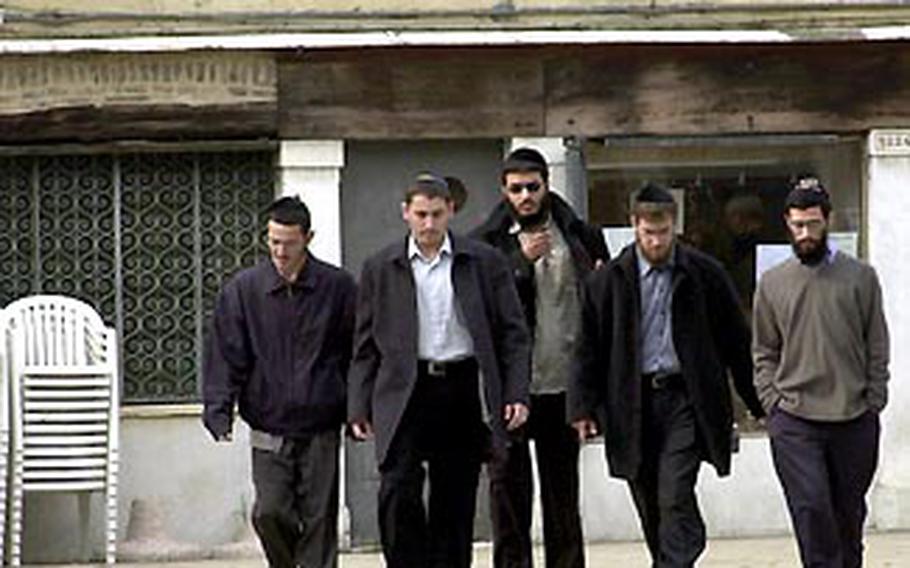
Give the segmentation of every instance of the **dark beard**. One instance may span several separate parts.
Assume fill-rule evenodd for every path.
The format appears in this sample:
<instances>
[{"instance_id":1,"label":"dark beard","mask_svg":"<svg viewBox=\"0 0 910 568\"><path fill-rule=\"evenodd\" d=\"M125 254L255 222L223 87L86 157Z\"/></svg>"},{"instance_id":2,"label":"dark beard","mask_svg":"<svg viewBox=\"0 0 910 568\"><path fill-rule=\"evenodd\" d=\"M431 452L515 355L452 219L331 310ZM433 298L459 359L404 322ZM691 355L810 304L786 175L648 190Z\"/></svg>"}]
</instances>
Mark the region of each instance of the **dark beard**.
<instances>
[{"instance_id":1,"label":"dark beard","mask_svg":"<svg viewBox=\"0 0 910 568\"><path fill-rule=\"evenodd\" d=\"M802 251L795 241L791 241L791 243L794 253L803 265L811 266L815 266L819 264L824 260L828 253L827 232L825 232L816 246L809 251Z\"/></svg>"},{"instance_id":2,"label":"dark beard","mask_svg":"<svg viewBox=\"0 0 910 568\"><path fill-rule=\"evenodd\" d=\"M532 229L544 225L548 219L550 214L550 206L551 202L549 193L542 198L539 210L535 213L528 215L520 215L510 204L510 211L513 218L523 230Z\"/></svg>"}]
</instances>

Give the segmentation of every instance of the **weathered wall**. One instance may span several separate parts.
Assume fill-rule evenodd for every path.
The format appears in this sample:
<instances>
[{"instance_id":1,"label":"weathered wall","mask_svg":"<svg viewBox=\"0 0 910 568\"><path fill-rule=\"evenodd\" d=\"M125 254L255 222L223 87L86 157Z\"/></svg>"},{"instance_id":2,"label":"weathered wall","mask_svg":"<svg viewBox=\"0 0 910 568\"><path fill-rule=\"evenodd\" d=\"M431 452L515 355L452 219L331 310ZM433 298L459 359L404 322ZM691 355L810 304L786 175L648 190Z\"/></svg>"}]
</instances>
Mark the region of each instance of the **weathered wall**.
<instances>
[{"instance_id":1,"label":"weathered wall","mask_svg":"<svg viewBox=\"0 0 910 568\"><path fill-rule=\"evenodd\" d=\"M280 135L289 138L442 138L531 136L678 135L820 132L853 132L910 122L910 44L884 43L757 46L616 46L491 48L375 49L365 53L330 51L283 58L279 62Z\"/></svg>"},{"instance_id":2,"label":"weathered wall","mask_svg":"<svg viewBox=\"0 0 910 568\"><path fill-rule=\"evenodd\" d=\"M910 43L881 43L738 46L636 46L622 45L491 48L402 48L308 51L301 55L254 52L205 51L162 54L104 54L9 56L0 58L0 144L69 140L267 138L298 139L426 139L640 135L679 135L826 132L853 133L910 123Z\"/></svg>"},{"instance_id":3,"label":"weathered wall","mask_svg":"<svg viewBox=\"0 0 910 568\"><path fill-rule=\"evenodd\" d=\"M272 55L258 53L195 52L164 54L112 54L33 56L8 56L0 58L0 142L20 143L31 140L108 140L120 138L240 138L254 138L273 135L276 129L277 95L276 65Z\"/></svg>"}]
</instances>

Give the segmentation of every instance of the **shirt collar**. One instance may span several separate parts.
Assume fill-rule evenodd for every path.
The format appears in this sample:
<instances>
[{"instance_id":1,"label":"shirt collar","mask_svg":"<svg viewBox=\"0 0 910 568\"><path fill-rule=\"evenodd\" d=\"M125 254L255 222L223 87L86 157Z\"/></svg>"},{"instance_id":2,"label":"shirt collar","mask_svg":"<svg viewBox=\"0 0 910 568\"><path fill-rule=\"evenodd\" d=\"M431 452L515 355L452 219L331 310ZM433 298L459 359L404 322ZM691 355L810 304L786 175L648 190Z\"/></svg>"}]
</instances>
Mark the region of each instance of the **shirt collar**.
<instances>
[{"instance_id":1,"label":"shirt collar","mask_svg":"<svg viewBox=\"0 0 910 568\"><path fill-rule=\"evenodd\" d=\"M418 247L416 240L412 234L408 237L408 259L413 260L416 256L425 262L432 262L432 260L425 257ZM445 255L452 256L452 246L450 237L447 232L438 254L435 258L441 258Z\"/></svg>"},{"instance_id":2,"label":"shirt collar","mask_svg":"<svg viewBox=\"0 0 910 568\"><path fill-rule=\"evenodd\" d=\"M827 252L825 258L825 263L829 265L834 262L837 251L836 245L830 242L829 241Z\"/></svg>"},{"instance_id":3,"label":"shirt collar","mask_svg":"<svg viewBox=\"0 0 910 568\"><path fill-rule=\"evenodd\" d=\"M522 227L516 219L509 228L509 235L517 235L522 231ZM552 216L548 216L545 222L543 223L542 228L547 229L551 227Z\"/></svg>"},{"instance_id":4,"label":"shirt collar","mask_svg":"<svg viewBox=\"0 0 910 568\"><path fill-rule=\"evenodd\" d=\"M315 258L307 252L308 256L303 268L297 278L293 283L287 281L280 275L271 260L267 260L270 269L271 277L271 284L268 289L268 293L276 293L287 288L298 288L308 290L315 288L316 272L317 268L314 268Z\"/></svg>"}]
</instances>

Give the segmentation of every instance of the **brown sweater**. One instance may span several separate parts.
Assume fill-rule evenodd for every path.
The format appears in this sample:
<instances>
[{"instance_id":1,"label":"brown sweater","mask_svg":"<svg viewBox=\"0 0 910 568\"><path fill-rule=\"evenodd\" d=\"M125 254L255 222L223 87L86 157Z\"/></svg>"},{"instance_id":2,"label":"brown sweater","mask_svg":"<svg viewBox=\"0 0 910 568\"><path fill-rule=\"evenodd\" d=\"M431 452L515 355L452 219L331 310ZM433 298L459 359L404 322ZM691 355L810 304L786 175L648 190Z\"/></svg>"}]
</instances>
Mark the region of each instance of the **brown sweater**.
<instances>
[{"instance_id":1,"label":"brown sweater","mask_svg":"<svg viewBox=\"0 0 910 568\"><path fill-rule=\"evenodd\" d=\"M883 409L887 400L889 345L888 331L883 311L881 290L874 268L841 253L836 253L831 261L814 267L804 266L794 257L762 275L755 295L753 318L753 353L756 389L766 412L776 406L796 416L821 421L842 421L854 418L871 409L876 412Z\"/></svg>"}]
</instances>

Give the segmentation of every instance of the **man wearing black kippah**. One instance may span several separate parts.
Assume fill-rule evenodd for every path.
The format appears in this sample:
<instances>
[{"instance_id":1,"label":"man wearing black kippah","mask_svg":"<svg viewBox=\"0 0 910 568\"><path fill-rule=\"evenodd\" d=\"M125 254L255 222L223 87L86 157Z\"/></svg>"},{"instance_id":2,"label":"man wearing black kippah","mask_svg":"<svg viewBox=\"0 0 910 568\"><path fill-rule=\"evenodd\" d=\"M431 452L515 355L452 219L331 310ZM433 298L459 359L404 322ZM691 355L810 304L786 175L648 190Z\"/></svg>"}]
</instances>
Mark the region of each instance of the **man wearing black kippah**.
<instances>
[{"instance_id":1,"label":"man wearing black kippah","mask_svg":"<svg viewBox=\"0 0 910 568\"><path fill-rule=\"evenodd\" d=\"M580 219L566 202L550 190L548 165L543 156L533 148L518 148L509 154L501 168L501 202L473 235L505 252L522 301L525 317L533 336L531 389L531 413L527 426L514 434L507 453L494 459L489 466L494 568L530 568L532 564L531 524L534 487L528 439L534 439L542 510L546 568L585 568L584 547L579 509L578 461L580 444L566 417L566 390L580 325L580 284L589 273L610 259L601 231Z\"/></svg>"},{"instance_id":2,"label":"man wearing black kippah","mask_svg":"<svg viewBox=\"0 0 910 568\"><path fill-rule=\"evenodd\" d=\"M715 259L675 240L674 224L677 208L669 191L649 183L635 194L630 214L636 240L603 270L594 272L585 284L582 309L582 333L576 368L569 391L571 417L581 439L603 433L610 474L628 482L655 568L691 568L706 546L706 532L694 492L701 461L711 462L721 477L730 471L733 420L728 370L738 393L754 416L765 416L752 383L750 335L729 276Z\"/></svg>"},{"instance_id":3,"label":"man wearing black kippah","mask_svg":"<svg viewBox=\"0 0 910 568\"><path fill-rule=\"evenodd\" d=\"M760 280L754 302L754 340L755 382L761 402L769 415L767 425L775 468L784 490L804 566L861 567L863 558L862 531L866 513L865 496L876 470L880 429L879 414L887 403L889 340L880 285L873 267L830 248L827 239L831 204L826 190L814 177L799 179L785 200L785 218L795 256L767 271Z\"/></svg>"},{"instance_id":4,"label":"man wearing black kippah","mask_svg":"<svg viewBox=\"0 0 910 568\"><path fill-rule=\"evenodd\" d=\"M203 376L204 425L218 442L231 442L234 404L251 429L252 470L255 493L252 521L271 568L334 568L337 564L338 460L341 427L345 417L345 380L351 353L356 286L351 275L314 257L307 248L313 236L309 209L298 197L282 197L269 206L268 243L270 258L238 273L223 288L217 302L207 338Z\"/></svg>"}]
</instances>

